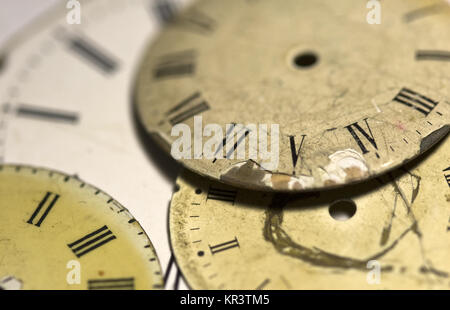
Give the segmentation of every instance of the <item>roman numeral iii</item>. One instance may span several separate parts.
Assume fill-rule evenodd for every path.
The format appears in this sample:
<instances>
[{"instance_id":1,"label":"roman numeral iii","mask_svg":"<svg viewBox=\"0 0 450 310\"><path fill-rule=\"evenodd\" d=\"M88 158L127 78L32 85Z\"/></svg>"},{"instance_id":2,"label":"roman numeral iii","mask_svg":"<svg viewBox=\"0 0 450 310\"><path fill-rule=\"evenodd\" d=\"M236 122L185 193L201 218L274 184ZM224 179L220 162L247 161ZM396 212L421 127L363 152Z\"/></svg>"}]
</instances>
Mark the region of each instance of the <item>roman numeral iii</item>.
<instances>
[{"instance_id":1,"label":"roman numeral iii","mask_svg":"<svg viewBox=\"0 0 450 310\"><path fill-rule=\"evenodd\" d=\"M37 207L27 222L29 224L36 225L34 226L40 227L43 222L46 218L56 203L60 196L60 195L49 192L47 192L43 198L39 203Z\"/></svg>"},{"instance_id":2,"label":"roman numeral iii","mask_svg":"<svg viewBox=\"0 0 450 310\"><path fill-rule=\"evenodd\" d=\"M79 258L92 251L102 246L116 238L106 225L99 229L86 235L83 237L72 243L68 244L68 246L77 257Z\"/></svg>"},{"instance_id":3,"label":"roman numeral iii","mask_svg":"<svg viewBox=\"0 0 450 310\"><path fill-rule=\"evenodd\" d=\"M439 103L425 96L415 92L407 88L403 88L397 95L393 100L418 111L426 116L432 111L435 107Z\"/></svg>"},{"instance_id":4,"label":"roman numeral iii","mask_svg":"<svg viewBox=\"0 0 450 310\"><path fill-rule=\"evenodd\" d=\"M229 250L234 248L239 247L239 243L237 237L233 238L235 239L219 244L213 246L209 245L210 250L213 255L221 252Z\"/></svg>"}]
</instances>

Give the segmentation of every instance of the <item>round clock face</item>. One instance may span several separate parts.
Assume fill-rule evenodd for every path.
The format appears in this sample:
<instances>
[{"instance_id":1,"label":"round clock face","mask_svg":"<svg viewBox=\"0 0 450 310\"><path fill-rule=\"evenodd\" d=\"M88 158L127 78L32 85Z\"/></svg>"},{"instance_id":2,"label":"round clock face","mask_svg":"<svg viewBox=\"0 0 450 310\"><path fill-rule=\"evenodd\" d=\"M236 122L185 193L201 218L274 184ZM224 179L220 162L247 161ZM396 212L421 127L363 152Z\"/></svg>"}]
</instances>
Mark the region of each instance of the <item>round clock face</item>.
<instances>
[{"instance_id":1,"label":"round clock face","mask_svg":"<svg viewBox=\"0 0 450 310\"><path fill-rule=\"evenodd\" d=\"M0 170L0 208L2 215L0 219L0 253L2 253L2 263L0 267L0 279L5 283L18 283L20 288L27 289L156 289L164 287L160 265L152 244L140 225L126 209L111 197L100 190L76 178L53 171L22 166L1 165Z\"/></svg>"},{"instance_id":2,"label":"round clock face","mask_svg":"<svg viewBox=\"0 0 450 310\"><path fill-rule=\"evenodd\" d=\"M340 189L292 196L248 191L233 188L205 179L186 171L178 180L179 190L173 195L170 213L170 225L171 241L177 261L189 285L195 289L374 289L450 289L450 251L448 246L450 241L450 141L446 139L428 154L398 170L369 182Z\"/></svg>"},{"instance_id":3,"label":"round clock face","mask_svg":"<svg viewBox=\"0 0 450 310\"><path fill-rule=\"evenodd\" d=\"M120 0L97 0L93 1L81 1L81 24L68 24L66 20L67 10L64 1L24 32L5 49L1 51L0 92L0 163L27 164L40 167L51 167L90 181L110 193L130 209L148 234L152 236L154 245L166 274L168 287L173 288L174 281L181 286L183 282L174 276L176 269L173 265L167 234L167 208L177 168L166 156L155 151L157 147L148 146L150 153L142 145L140 131L135 125L132 104L131 92L136 68L145 44L161 27L161 22L177 6L181 7L186 1Z\"/></svg>"},{"instance_id":4,"label":"round clock face","mask_svg":"<svg viewBox=\"0 0 450 310\"><path fill-rule=\"evenodd\" d=\"M352 0L326 1L287 0L282 3L268 0L210 0L197 2L164 31L149 49L144 59L136 86L137 108L147 131L188 168L201 175L240 187L263 190L300 191L327 188L363 180L390 170L424 152L448 133L450 117L450 90L448 86L450 7L445 1L387 1L382 3L382 20L380 25L369 24L366 19L368 11L365 2L357 4Z\"/></svg>"}]
</instances>

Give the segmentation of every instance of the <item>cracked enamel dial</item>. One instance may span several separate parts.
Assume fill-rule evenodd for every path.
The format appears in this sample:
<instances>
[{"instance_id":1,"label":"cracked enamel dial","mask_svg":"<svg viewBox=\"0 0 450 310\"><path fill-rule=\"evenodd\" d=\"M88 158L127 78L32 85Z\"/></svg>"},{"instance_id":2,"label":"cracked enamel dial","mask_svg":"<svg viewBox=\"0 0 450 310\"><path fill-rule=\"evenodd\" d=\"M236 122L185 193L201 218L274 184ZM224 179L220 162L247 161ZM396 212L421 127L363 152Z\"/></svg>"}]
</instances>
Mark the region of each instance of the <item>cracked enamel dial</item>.
<instances>
[{"instance_id":1,"label":"cracked enamel dial","mask_svg":"<svg viewBox=\"0 0 450 310\"><path fill-rule=\"evenodd\" d=\"M89 180L103 189L127 206L152 238L165 273L167 288L184 288L174 265L167 236L167 209L177 169L166 155L154 151L157 147L142 148L141 131L136 126L132 109L131 91L138 62L147 42L160 30L162 20L168 17L176 7L184 5L188 1L150 0L81 0L81 24L68 25L66 21L66 1L60 1L33 24L0 50L0 163L17 163L43 167L50 167Z\"/></svg>"},{"instance_id":2,"label":"cracked enamel dial","mask_svg":"<svg viewBox=\"0 0 450 310\"><path fill-rule=\"evenodd\" d=\"M170 229L172 246L179 266L190 286L195 289L437 289L450 289L450 142L448 138L427 154L405 166L380 178L342 189L291 196L238 189L205 179L186 171L178 180L179 190L173 195L170 213Z\"/></svg>"},{"instance_id":3,"label":"cracked enamel dial","mask_svg":"<svg viewBox=\"0 0 450 310\"><path fill-rule=\"evenodd\" d=\"M363 180L390 170L424 152L448 132L450 116L450 92L448 74L450 67L450 7L446 1L382 1L382 21L380 25L368 25L366 2L322 0L318 1L290 0L281 2L268 0L210 0L196 2L158 37L145 56L137 83L136 95L139 114L149 133L168 150L179 137L179 132L172 135L173 125L188 124L194 142L194 134L203 136L203 147L211 137L194 126L194 117L202 117L202 125L217 124L222 127L223 140L218 139L216 144L208 144L216 154L209 158L201 155L205 148L190 147L180 160L186 167L204 176L240 187L263 190L294 191L321 189ZM270 169L256 145L249 142L251 135L262 136L265 130L248 128L253 124L269 126L279 123L279 163ZM247 155L236 159L236 146L247 148ZM235 124L235 135L229 135L225 124Z\"/></svg>"},{"instance_id":4,"label":"cracked enamel dial","mask_svg":"<svg viewBox=\"0 0 450 310\"><path fill-rule=\"evenodd\" d=\"M160 265L152 244L140 225L124 207L104 192L76 178L54 171L23 166L0 165L0 250L0 283L7 287L13 283L24 289L163 289L163 282Z\"/></svg>"}]
</instances>

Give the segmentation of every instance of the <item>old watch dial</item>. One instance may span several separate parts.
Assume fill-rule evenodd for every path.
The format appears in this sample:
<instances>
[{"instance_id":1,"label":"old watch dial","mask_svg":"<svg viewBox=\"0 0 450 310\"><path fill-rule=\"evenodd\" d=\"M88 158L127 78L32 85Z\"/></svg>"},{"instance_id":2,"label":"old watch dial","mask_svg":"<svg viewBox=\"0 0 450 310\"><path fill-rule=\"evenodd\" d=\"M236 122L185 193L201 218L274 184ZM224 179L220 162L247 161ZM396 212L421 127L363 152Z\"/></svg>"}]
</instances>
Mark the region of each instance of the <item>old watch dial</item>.
<instances>
[{"instance_id":1,"label":"old watch dial","mask_svg":"<svg viewBox=\"0 0 450 310\"><path fill-rule=\"evenodd\" d=\"M186 170L178 180L179 190L173 196L170 213L170 225L171 241L176 258L189 285L196 289L415 289L450 289L450 142L448 138L426 156L380 178L341 189L292 196L248 191L231 187L202 178ZM377 265L379 272L378 283L374 282L375 276L371 271Z\"/></svg>"},{"instance_id":2,"label":"old watch dial","mask_svg":"<svg viewBox=\"0 0 450 310\"><path fill-rule=\"evenodd\" d=\"M224 138L227 124L240 124L236 135L212 146L219 155L213 158L202 157L193 147L189 151L191 158L182 157L181 162L196 173L237 186L262 190L295 191L326 188L362 180L389 170L425 151L448 132L450 117L450 90L448 81L450 41L450 6L445 1L382 1L382 21L380 25L369 25L366 20L368 11L365 2L323 0L319 1L289 0L282 2L267 0L209 0L197 2L160 35L145 57L137 84L137 106L142 120L149 132L168 150L179 136L171 136L173 125L188 124L194 141L194 116L202 116L202 124L220 124ZM280 124L279 166L269 170L257 149L258 158L243 158L225 159L225 154L232 156L236 146L247 141L254 132L246 129L249 124ZM257 135L262 135L264 130L258 130Z\"/></svg>"},{"instance_id":3,"label":"old watch dial","mask_svg":"<svg viewBox=\"0 0 450 310\"><path fill-rule=\"evenodd\" d=\"M0 279L9 279L10 284L13 278L24 289L153 289L164 288L159 262L150 240L140 225L124 207L104 192L76 178L55 171L23 166L0 165L0 208L2 215L0 219L0 253L1 258L0 271ZM73 264L78 265L80 274L77 282L72 281L77 275L69 275Z\"/></svg>"},{"instance_id":4,"label":"old watch dial","mask_svg":"<svg viewBox=\"0 0 450 310\"><path fill-rule=\"evenodd\" d=\"M1 51L2 67L0 75L0 163L20 163L54 168L90 181L110 193L130 209L146 231L151 236L165 272L168 288L184 287L171 258L167 232L167 209L175 174L172 162L165 162L166 154L148 153L142 146L135 125L132 108L131 91L136 68L143 49L149 39L153 37L161 27L161 21L168 18L167 13L177 7L181 7L187 1L149 0L81 0L81 24L69 25L66 21L66 1L61 1L53 9L24 31Z\"/></svg>"}]
</instances>

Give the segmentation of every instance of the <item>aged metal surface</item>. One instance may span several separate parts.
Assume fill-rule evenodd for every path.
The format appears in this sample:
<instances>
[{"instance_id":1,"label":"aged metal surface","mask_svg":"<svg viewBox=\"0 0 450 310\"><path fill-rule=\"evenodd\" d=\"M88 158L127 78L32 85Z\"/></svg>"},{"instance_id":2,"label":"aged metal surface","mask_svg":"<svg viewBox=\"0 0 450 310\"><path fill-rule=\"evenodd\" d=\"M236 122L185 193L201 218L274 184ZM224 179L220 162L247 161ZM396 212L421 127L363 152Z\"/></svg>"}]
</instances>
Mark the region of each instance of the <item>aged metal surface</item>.
<instances>
[{"instance_id":1,"label":"aged metal surface","mask_svg":"<svg viewBox=\"0 0 450 310\"><path fill-rule=\"evenodd\" d=\"M385 176L357 185L348 186L341 189L296 195L287 195L248 191L227 186L200 177L187 170L178 180L179 189L173 196L170 213L170 232L173 249L180 267L189 285L196 289L362 289L450 289L450 140L447 138L425 156ZM380 271L378 284L369 281L374 262L368 261L377 261ZM334 210L349 210L353 212L343 212L339 218ZM342 220L342 214L347 214L346 220Z\"/></svg>"},{"instance_id":2,"label":"aged metal surface","mask_svg":"<svg viewBox=\"0 0 450 310\"><path fill-rule=\"evenodd\" d=\"M15 289L155 289L164 287L159 262L150 240L140 225L126 209L108 195L76 178L53 171L22 166L0 165L0 172L0 253L0 287ZM68 281L67 278L76 279L74 261L79 263L80 283ZM73 278L69 275L72 270Z\"/></svg>"},{"instance_id":3,"label":"aged metal surface","mask_svg":"<svg viewBox=\"0 0 450 310\"><path fill-rule=\"evenodd\" d=\"M392 169L424 152L448 132L450 120L449 56L450 46L450 10L445 1L382 1L382 21L380 25L368 25L366 2L322 0L317 1L291 0L282 1L209 0L200 1L189 9L154 41L144 58L136 88L136 105L141 119L148 130L167 151L177 137L170 136L174 124L185 123L193 129L193 115L202 115L204 124L219 124L225 133L225 124L280 124L280 143L279 166L274 169L262 168L263 160L223 159L181 159L186 167L202 175L234 185L254 189L284 191L300 191L333 187L366 179Z\"/></svg>"}]
</instances>

